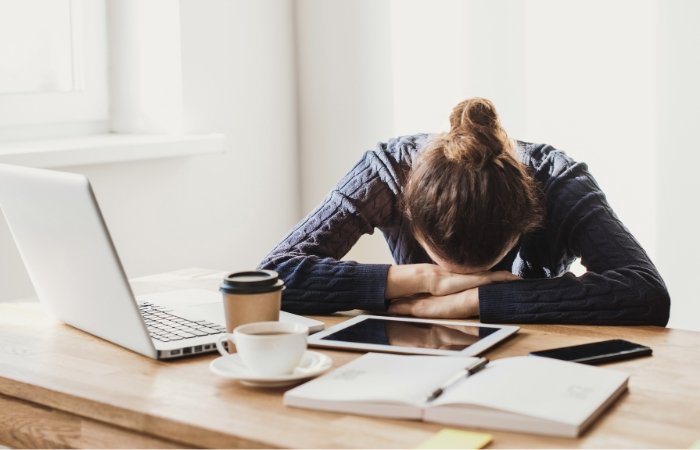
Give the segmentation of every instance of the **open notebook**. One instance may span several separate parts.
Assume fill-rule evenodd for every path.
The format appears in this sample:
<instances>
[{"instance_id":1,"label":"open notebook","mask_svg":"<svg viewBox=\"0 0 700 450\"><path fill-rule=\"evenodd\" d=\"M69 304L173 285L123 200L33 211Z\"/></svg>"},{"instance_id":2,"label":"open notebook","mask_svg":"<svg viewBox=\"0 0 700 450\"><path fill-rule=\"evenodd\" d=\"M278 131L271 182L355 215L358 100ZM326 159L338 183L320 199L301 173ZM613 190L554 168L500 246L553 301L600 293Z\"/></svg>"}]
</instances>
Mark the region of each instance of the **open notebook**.
<instances>
[{"instance_id":1,"label":"open notebook","mask_svg":"<svg viewBox=\"0 0 700 450\"><path fill-rule=\"evenodd\" d=\"M284 399L285 405L297 407L385 417L414 419L451 425L487 428L572 437L576 437L594 421L627 387L628 375L617 371L546 358L530 356L507 358L491 362L482 370L454 384L435 400L428 401L429 395L457 372L474 362L475 358L467 357L415 356L369 353L338 369L286 392Z\"/></svg>"}]
</instances>

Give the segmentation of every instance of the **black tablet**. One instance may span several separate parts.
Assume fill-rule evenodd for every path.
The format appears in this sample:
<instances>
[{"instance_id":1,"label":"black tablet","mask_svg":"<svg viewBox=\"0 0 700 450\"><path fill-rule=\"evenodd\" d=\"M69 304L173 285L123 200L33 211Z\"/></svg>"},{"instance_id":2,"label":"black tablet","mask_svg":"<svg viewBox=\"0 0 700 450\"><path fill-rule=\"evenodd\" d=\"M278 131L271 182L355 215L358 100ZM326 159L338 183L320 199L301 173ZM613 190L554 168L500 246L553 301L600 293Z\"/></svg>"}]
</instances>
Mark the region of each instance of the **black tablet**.
<instances>
[{"instance_id":1,"label":"black tablet","mask_svg":"<svg viewBox=\"0 0 700 450\"><path fill-rule=\"evenodd\" d=\"M520 327L484 324L458 320L442 320L364 315L360 315L331 327L321 332L311 335L308 339L309 346L356 350L414 354L476 356L517 332Z\"/></svg>"}]
</instances>

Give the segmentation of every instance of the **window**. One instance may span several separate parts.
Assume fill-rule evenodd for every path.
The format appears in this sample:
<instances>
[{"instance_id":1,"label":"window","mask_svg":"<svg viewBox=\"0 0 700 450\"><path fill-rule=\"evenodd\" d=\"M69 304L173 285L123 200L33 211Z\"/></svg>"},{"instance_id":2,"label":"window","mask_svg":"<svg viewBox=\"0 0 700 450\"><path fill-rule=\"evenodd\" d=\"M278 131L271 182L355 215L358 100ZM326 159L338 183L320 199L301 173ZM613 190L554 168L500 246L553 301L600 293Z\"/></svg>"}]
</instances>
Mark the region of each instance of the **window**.
<instances>
[{"instance_id":1,"label":"window","mask_svg":"<svg viewBox=\"0 0 700 450\"><path fill-rule=\"evenodd\" d=\"M104 0L0 0L0 137L36 137L39 124L53 128L64 126L68 127L78 122L103 129L107 127L108 113L108 90L106 57L107 39L105 4Z\"/></svg>"},{"instance_id":2,"label":"window","mask_svg":"<svg viewBox=\"0 0 700 450\"><path fill-rule=\"evenodd\" d=\"M181 59L182 44L181 40L180 1L170 0L0 0L0 163L47 167L60 167L222 152L224 137L219 134L190 134L185 132Z\"/></svg>"}]
</instances>

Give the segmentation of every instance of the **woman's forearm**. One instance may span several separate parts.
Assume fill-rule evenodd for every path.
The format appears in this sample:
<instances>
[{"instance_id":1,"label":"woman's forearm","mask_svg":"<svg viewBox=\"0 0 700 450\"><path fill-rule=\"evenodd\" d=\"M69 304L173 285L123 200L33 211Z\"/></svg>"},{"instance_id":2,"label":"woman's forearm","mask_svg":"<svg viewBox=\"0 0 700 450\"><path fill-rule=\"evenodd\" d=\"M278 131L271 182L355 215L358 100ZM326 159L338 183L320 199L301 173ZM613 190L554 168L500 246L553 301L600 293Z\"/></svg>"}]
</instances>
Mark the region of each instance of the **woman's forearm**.
<instances>
[{"instance_id":1,"label":"woman's forearm","mask_svg":"<svg viewBox=\"0 0 700 450\"><path fill-rule=\"evenodd\" d=\"M479 314L479 288L472 288L464 291L442 296L434 296L430 294L425 294L399 299L393 300L389 306L388 311L393 314L406 315L428 318L455 319L461 319L478 316Z\"/></svg>"},{"instance_id":2,"label":"woman's forearm","mask_svg":"<svg viewBox=\"0 0 700 450\"><path fill-rule=\"evenodd\" d=\"M488 271L472 273L454 273L434 264L411 264L389 266L385 291L385 298L390 300L407 297L412 295L428 293L438 297L461 292L481 286L493 283L520 280L518 276L506 271L498 271L494 272Z\"/></svg>"},{"instance_id":3,"label":"woman's forearm","mask_svg":"<svg viewBox=\"0 0 700 450\"><path fill-rule=\"evenodd\" d=\"M395 299L409 296L421 293L425 293L429 291L429 277L434 265L430 264L408 264L404 265L394 265L390 266L387 276L387 282L385 290L385 299Z\"/></svg>"}]
</instances>

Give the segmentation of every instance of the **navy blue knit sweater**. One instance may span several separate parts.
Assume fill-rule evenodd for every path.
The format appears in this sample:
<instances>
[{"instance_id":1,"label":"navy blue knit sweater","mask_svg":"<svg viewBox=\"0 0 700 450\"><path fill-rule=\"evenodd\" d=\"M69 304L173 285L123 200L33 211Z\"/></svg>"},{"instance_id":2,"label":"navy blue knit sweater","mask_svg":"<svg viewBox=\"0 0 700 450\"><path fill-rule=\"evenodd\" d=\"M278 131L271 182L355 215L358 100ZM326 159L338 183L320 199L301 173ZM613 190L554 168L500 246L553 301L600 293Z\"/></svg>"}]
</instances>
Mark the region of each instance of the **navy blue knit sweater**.
<instances>
[{"instance_id":1,"label":"navy blue knit sweater","mask_svg":"<svg viewBox=\"0 0 700 450\"><path fill-rule=\"evenodd\" d=\"M669 318L670 299L663 280L646 253L613 212L601 190L583 163L576 162L561 151L547 145L518 142L517 155L540 186L545 213L545 222L542 228L524 236L511 252L491 270L508 270L524 279L479 287L480 316L481 322L508 323L642 324L665 325ZM415 239L400 208L399 198L413 164L429 136L424 134L393 139L368 152L328 195L320 206L298 224L261 263L260 267L278 271L288 287L283 294L283 310L306 314L322 314L352 309L386 312L387 304L384 296L389 265L340 261L363 234L381 229L397 264L433 263ZM567 270L577 256L588 271L578 278Z\"/></svg>"}]
</instances>

